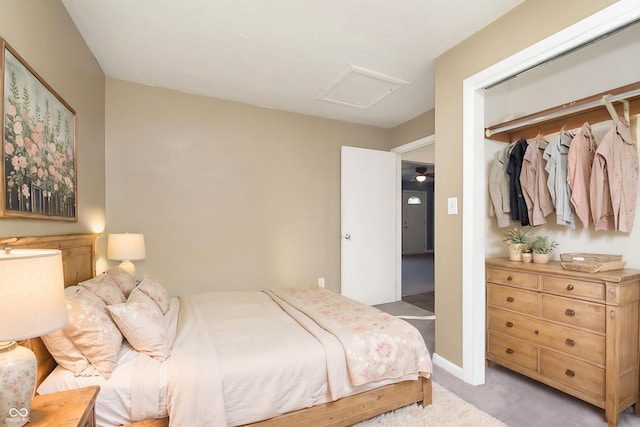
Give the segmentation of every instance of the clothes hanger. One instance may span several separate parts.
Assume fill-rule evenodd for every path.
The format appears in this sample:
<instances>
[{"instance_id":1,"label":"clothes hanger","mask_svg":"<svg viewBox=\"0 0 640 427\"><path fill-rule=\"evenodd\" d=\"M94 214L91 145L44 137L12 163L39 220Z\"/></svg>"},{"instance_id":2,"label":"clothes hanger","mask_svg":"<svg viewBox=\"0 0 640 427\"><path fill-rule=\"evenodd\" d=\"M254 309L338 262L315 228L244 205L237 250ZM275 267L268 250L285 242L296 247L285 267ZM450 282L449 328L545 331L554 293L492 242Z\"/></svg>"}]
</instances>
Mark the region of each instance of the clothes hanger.
<instances>
[{"instance_id":1,"label":"clothes hanger","mask_svg":"<svg viewBox=\"0 0 640 427\"><path fill-rule=\"evenodd\" d=\"M608 111L614 122L614 124L618 122L619 121L619 117L616 111L611 102L610 103L607 99L609 95L603 95L601 102L606 108Z\"/></svg>"}]
</instances>

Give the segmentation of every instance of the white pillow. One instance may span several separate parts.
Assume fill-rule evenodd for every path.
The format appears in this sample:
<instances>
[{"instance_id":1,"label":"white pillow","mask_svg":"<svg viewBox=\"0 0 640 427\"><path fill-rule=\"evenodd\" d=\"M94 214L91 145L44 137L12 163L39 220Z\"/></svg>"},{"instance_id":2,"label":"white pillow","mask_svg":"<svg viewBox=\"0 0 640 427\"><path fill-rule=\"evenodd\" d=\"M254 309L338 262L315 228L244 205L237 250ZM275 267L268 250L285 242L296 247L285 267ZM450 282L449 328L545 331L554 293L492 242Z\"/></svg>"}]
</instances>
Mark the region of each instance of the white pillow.
<instances>
[{"instance_id":1,"label":"white pillow","mask_svg":"<svg viewBox=\"0 0 640 427\"><path fill-rule=\"evenodd\" d=\"M123 338L121 333L111 318L102 299L82 287L75 295L66 297L67 308L69 323L63 329L64 333L101 375L108 379L116 364Z\"/></svg>"},{"instance_id":2,"label":"white pillow","mask_svg":"<svg viewBox=\"0 0 640 427\"><path fill-rule=\"evenodd\" d=\"M117 283L112 280L105 272L93 278L79 283L79 286L86 289L101 298L106 305L126 302L126 298Z\"/></svg>"},{"instance_id":3,"label":"white pillow","mask_svg":"<svg viewBox=\"0 0 640 427\"><path fill-rule=\"evenodd\" d=\"M163 314L166 314L169 308L169 296L167 290L158 282L149 275L145 274L142 282L138 285L137 289L141 291L151 298L158 306Z\"/></svg>"},{"instance_id":4,"label":"white pillow","mask_svg":"<svg viewBox=\"0 0 640 427\"><path fill-rule=\"evenodd\" d=\"M158 306L150 297L138 289L133 289L126 303L111 305L106 307L125 338L134 349L162 361L169 356L168 339L168 332L164 320L163 315Z\"/></svg>"}]
</instances>

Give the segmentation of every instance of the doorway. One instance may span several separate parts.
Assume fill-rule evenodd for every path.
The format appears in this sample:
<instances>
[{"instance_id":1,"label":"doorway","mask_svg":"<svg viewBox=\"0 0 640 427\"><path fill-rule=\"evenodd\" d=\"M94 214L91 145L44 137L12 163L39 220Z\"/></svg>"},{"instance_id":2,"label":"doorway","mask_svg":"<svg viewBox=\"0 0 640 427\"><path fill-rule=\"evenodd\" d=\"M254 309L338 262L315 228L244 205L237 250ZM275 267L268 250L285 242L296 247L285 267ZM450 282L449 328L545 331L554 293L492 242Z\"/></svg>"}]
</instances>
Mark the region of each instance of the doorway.
<instances>
[{"instance_id":1,"label":"doorway","mask_svg":"<svg viewBox=\"0 0 640 427\"><path fill-rule=\"evenodd\" d=\"M433 164L402 160L402 194L401 198L402 232L402 275L401 280L402 300L435 314L435 303L433 221L433 208L435 176L435 168Z\"/></svg>"}]
</instances>

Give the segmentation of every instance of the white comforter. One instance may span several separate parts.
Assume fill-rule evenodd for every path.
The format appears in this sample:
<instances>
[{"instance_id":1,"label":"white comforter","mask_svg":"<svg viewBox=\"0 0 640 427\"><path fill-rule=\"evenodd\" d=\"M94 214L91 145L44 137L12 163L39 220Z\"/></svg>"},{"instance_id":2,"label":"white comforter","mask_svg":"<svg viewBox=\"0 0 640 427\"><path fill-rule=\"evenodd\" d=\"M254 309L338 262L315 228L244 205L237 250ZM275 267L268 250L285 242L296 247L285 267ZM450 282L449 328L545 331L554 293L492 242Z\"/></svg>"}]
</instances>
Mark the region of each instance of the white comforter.
<instances>
[{"instance_id":1,"label":"white comforter","mask_svg":"<svg viewBox=\"0 0 640 427\"><path fill-rule=\"evenodd\" d=\"M302 290L279 290L260 292L211 293L181 297L182 312L169 367L169 413L171 426L232 426L258 421L294 410L337 399L362 390L431 373L431 361L422 337L414 327L387 314L320 288L306 288Z\"/></svg>"}]
</instances>

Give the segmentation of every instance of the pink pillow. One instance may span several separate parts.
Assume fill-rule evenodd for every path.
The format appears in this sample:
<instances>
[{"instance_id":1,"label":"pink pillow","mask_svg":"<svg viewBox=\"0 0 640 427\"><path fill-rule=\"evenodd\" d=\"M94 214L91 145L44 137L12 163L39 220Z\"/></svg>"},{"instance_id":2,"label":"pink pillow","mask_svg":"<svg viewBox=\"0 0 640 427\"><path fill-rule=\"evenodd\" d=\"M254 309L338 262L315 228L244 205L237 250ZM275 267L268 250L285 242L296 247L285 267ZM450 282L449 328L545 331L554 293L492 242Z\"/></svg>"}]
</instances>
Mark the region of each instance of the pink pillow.
<instances>
[{"instance_id":1,"label":"pink pillow","mask_svg":"<svg viewBox=\"0 0 640 427\"><path fill-rule=\"evenodd\" d=\"M79 283L79 286L87 290L101 298L106 305L124 303L126 298L120 288L106 273L103 273L89 280L85 281Z\"/></svg>"},{"instance_id":2,"label":"pink pillow","mask_svg":"<svg viewBox=\"0 0 640 427\"><path fill-rule=\"evenodd\" d=\"M148 296L138 289L133 289L126 303L107 306L109 312L125 338L134 349L157 359L163 361L169 356L168 339L168 333L163 316L157 304Z\"/></svg>"},{"instance_id":3,"label":"pink pillow","mask_svg":"<svg viewBox=\"0 0 640 427\"><path fill-rule=\"evenodd\" d=\"M111 318L102 299L82 287L74 296L66 297L69 324L62 329L78 349L103 377L108 378L116 365L123 338L121 333Z\"/></svg>"},{"instance_id":4,"label":"pink pillow","mask_svg":"<svg viewBox=\"0 0 640 427\"><path fill-rule=\"evenodd\" d=\"M41 337L49 352L58 364L64 368L72 372L77 376L90 376L99 375L98 371L94 368L62 329L48 334Z\"/></svg>"},{"instance_id":5,"label":"pink pillow","mask_svg":"<svg viewBox=\"0 0 640 427\"><path fill-rule=\"evenodd\" d=\"M149 275L145 274L142 282L138 285L137 289L144 293L152 299L158 306L163 314L166 314L169 308L169 298L167 290L159 283Z\"/></svg>"},{"instance_id":6,"label":"pink pillow","mask_svg":"<svg viewBox=\"0 0 640 427\"><path fill-rule=\"evenodd\" d=\"M119 287L123 294L125 298L128 298L131 292L136 286L137 284L134 277L121 268L116 266L110 268L105 272Z\"/></svg>"}]
</instances>

